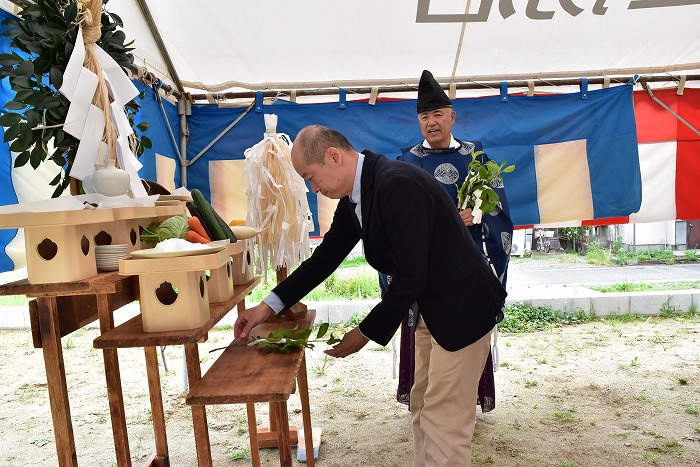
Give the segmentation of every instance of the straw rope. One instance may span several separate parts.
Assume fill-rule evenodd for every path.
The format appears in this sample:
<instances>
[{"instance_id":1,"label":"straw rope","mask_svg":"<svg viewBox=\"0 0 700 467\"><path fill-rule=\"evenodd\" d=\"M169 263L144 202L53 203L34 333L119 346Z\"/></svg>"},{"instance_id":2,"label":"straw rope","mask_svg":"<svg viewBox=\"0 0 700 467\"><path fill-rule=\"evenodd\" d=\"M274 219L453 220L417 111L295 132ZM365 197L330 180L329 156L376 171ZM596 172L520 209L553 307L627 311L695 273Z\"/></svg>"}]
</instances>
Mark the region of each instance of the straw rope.
<instances>
[{"instance_id":1,"label":"straw rope","mask_svg":"<svg viewBox=\"0 0 700 467\"><path fill-rule=\"evenodd\" d=\"M83 38L85 46L85 57L83 66L94 73L98 78L98 84L91 103L103 111L105 126L102 141L106 143L108 148L108 160L118 166L116 155L116 130L110 115L110 100L108 87L101 66L94 50L95 45L101 36L101 28L102 0L78 0L78 22L82 26ZM107 161L98 161L98 162L103 164Z\"/></svg>"}]
</instances>

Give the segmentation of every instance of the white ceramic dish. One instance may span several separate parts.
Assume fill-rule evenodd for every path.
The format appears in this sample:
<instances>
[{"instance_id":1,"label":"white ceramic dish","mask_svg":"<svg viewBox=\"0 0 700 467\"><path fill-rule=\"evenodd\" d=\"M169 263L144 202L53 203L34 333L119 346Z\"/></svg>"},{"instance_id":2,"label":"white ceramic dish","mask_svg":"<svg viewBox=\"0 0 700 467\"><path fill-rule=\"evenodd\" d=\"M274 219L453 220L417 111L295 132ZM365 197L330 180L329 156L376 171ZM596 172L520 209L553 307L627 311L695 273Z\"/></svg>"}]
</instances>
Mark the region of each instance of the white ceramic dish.
<instances>
[{"instance_id":1,"label":"white ceramic dish","mask_svg":"<svg viewBox=\"0 0 700 467\"><path fill-rule=\"evenodd\" d=\"M99 266L101 264L111 264L120 263L118 262L122 260L127 257L126 256L119 258L100 259L96 259L98 260L94 262Z\"/></svg>"},{"instance_id":2,"label":"white ceramic dish","mask_svg":"<svg viewBox=\"0 0 700 467\"><path fill-rule=\"evenodd\" d=\"M114 260L126 258L127 254L125 251L124 253L106 254L102 255L98 254L96 254L96 260Z\"/></svg>"},{"instance_id":3,"label":"white ceramic dish","mask_svg":"<svg viewBox=\"0 0 700 467\"><path fill-rule=\"evenodd\" d=\"M130 255L131 257L139 259L144 258L166 258L188 256L200 255L216 253L226 248L226 245L219 245L217 246L187 250L171 251L154 251L155 248L132 251Z\"/></svg>"},{"instance_id":4,"label":"white ceramic dish","mask_svg":"<svg viewBox=\"0 0 700 467\"><path fill-rule=\"evenodd\" d=\"M125 244L121 245L99 245L95 246L95 252L98 253L124 252L127 250L127 246L128 245Z\"/></svg>"},{"instance_id":5,"label":"white ceramic dish","mask_svg":"<svg viewBox=\"0 0 700 467\"><path fill-rule=\"evenodd\" d=\"M226 240L218 240L212 241L206 244L210 247L215 247L224 246L224 247L230 244L231 243L229 239L224 239Z\"/></svg>"},{"instance_id":6,"label":"white ceramic dish","mask_svg":"<svg viewBox=\"0 0 700 467\"><path fill-rule=\"evenodd\" d=\"M120 254L118 255L100 256L96 256L96 260L99 264L99 262L112 261L118 261L127 257L127 255L125 254Z\"/></svg>"},{"instance_id":7,"label":"white ceramic dish","mask_svg":"<svg viewBox=\"0 0 700 467\"><path fill-rule=\"evenodd\" d=\"M102 260L109 260L122 259L126 257L127 255L125 251L124 253L106 254L96 254L95 256L97 261Z\"/></svg>"}]
</instances>

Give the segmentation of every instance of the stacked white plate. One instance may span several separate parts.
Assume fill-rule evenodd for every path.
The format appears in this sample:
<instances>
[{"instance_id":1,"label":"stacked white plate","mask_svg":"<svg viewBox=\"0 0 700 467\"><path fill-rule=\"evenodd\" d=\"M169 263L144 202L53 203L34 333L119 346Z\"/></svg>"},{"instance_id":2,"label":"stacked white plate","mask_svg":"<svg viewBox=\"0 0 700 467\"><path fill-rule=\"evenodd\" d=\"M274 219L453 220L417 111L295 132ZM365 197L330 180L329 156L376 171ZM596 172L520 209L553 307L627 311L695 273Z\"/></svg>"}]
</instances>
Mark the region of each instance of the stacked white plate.
<instances>
[{"instance_id":1,"label":"stacked white plate","mask_svg":"<svg viewBox=\"0 0 700 467\"><path fill-rule=\"evenodd\" d=\"M119 269L119 261L127 257L127 244L116 244L112 245L96 245L95 248L96 266L98 271L115 271Z\"/></svg>"}]
</instances>

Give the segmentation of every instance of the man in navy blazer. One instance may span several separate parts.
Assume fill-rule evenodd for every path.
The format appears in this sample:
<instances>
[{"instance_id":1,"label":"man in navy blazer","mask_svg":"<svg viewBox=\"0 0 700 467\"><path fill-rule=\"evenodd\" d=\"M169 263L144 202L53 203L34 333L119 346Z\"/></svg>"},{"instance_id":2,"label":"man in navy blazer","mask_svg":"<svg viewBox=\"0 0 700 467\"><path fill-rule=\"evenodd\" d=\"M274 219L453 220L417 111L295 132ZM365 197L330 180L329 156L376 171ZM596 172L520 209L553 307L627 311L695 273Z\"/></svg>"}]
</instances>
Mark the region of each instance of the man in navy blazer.
<instances>
[{"instance_id":1,"label":"man in navy blazer","mask_svg":"<svg viewBox=\"0 0 700 467\"><path fill-rule=\"evenodd\" d=\"M327 127L313 125L300 130L291 151L292 165L314 190L339 201L330 229L312 255L272 291L261 304L240 312L234 327L235 338L245 341L254 326L298 301L335 271L359 240L363 241L366 260L374 269L392 276L392 281L382 299L357 327L348 332L339 343L324 352L335 357L345 357L360 350L370 339L385 346L397 330L404 316L414 302L418 303L419 315L416 328L416 367L411 399L415 466L469 466L471 461L471 441L474 429L478 383L489 351L491 334L506 293L476 247L448 194L430 174L408 163L390 160L369 151L357 152L342 134Z\"/></svg>"}]
</instances>

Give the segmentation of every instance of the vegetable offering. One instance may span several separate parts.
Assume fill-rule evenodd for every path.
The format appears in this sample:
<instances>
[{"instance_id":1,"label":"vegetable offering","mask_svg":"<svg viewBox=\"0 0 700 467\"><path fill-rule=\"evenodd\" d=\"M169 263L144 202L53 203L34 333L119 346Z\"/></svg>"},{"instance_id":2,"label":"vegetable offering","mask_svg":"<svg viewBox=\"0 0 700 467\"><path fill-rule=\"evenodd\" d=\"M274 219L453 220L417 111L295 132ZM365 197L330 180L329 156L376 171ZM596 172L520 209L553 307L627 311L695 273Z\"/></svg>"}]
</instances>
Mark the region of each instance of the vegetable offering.
<instances>
[{"instance_id":1,"label":"vegetable offering","mask_svg":"<svg viewBox=\"0 0 700 467\"><path fill-rule=\"evenodd\" d=\"M146 226L141 233L141 241L152 244L156 244L164 240L172 238L178 238L185 239L186 234L190 229L188 222L187 217L183 215L178 215L169 218L161 222L153 222Z\"/></svg>"}]
</instances>

